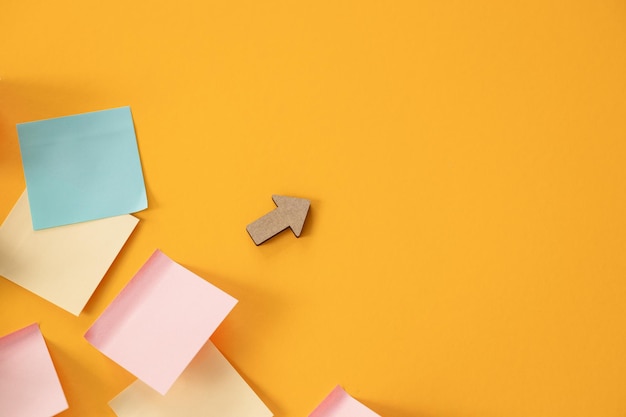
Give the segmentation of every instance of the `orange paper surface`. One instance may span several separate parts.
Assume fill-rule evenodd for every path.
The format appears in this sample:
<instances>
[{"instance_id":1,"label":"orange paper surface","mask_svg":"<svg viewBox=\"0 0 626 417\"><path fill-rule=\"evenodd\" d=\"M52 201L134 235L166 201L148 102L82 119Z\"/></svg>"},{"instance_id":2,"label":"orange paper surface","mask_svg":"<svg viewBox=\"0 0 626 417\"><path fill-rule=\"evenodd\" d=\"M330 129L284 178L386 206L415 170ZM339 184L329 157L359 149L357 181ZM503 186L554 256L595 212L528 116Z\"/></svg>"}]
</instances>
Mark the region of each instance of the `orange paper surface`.
<instances>
[{"instance_id":1,"label":"orange paper surface","mask_svg":"<svg viewBox=\"0 0 626 417\"><path fill-rule=\"evenodd\" d=\"M306 417L338 382L382 417L626 417L626 77L626 2L622 0L516 1L367 0L105 1L46 1L2 0L0 10L0 219L4 219L25 187L15 124L128 105L132 110L149 207L135 215L142 220L77 319L7 280L0 279L0 335L45 318L46 336L60 353L56 365L71 408L59 417L116 417L107 404L136 378L96 350L81 337L157 248L240 301L211 338L277 417ZM256 247L245 226L274 208L272 194L307 197L312 204L299 239L289 230Z\"/></svg>"}]
</instances>

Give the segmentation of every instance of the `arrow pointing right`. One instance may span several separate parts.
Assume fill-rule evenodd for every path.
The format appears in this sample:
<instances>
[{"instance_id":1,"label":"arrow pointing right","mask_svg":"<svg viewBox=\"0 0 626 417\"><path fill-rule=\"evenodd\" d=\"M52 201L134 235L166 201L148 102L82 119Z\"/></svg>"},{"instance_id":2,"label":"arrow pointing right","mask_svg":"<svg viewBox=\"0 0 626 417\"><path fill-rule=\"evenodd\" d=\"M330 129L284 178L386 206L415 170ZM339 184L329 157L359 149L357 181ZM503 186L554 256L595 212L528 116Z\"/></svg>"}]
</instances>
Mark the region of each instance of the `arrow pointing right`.
<instances>
[{"instance_id":1,"label":"arrow pointing right","mask_svg":"<svg viewBox=\"0 0 626 417\"><path fill-rule=\"evenodd\" d=\"M259 245L287 228L291 228L296 237L300 236L310 205L310 201L302 198L290 197L286 196L274 195L271 197L277 206L277 208L252 223L248 225L246 229L256 245Z\"/></svg>"}]
</instances>

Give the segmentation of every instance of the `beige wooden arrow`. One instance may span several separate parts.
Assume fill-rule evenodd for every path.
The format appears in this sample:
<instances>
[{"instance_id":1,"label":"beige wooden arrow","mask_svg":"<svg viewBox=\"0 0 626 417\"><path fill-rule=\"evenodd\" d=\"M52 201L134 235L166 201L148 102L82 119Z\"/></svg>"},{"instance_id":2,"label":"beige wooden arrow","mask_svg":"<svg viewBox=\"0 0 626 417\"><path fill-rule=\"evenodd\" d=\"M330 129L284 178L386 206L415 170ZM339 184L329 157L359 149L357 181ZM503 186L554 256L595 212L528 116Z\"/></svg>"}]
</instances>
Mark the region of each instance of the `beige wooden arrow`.
<instances>
[{"instance_id":1,"label":"beige wooden arrow","mask_svg":"<svg viewBox=\"0 0 626 417\"><path fill-rule=\"evenodd\" d=\"M256 245L259 245L287 228L291 228L296 237L300 236L310 205L310 201L306 199L286 196L274 195L271 197L277 206L277 208L252 223L248 225L246 229Z\"/></svg>"}]
</instances>

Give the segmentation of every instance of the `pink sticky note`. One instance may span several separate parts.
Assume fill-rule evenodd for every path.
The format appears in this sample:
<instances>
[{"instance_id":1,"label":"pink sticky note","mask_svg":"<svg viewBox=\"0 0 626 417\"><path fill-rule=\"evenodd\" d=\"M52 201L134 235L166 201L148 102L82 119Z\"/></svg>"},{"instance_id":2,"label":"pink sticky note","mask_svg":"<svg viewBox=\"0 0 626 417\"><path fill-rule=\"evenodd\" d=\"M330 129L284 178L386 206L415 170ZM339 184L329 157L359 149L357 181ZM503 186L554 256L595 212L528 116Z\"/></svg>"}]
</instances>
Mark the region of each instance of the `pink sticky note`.
<instances>
[{"instance_id":1,"label":"pink sticky note","mask_svg":"<svg viewBox=\"0 0 626 417\"><path fill-rule=\"evenodd\" d=\"M173 261L157 249L153 254L87 332L85 337L92 345L161 394L165 394L238 301L237 300Z\"/></svg>"},{"instance_id":2,"label":"pink sticky note","mask_svg":"<svg viewBox=\"0 0 626 417\"><path fill-rule=\"evenodd\" d=\"M57 414L67 409L68 405L58 377L44 339L37 324L33 324L22 329L0 338L0 416L23 417L49 417Z\"/></svg>"},{"instance_id":3,"label":"pink sticky note","mask_svg":"<svg viewBox=\"0 0 626 417\"><path fill-rule=\"evenodd\" d=\"M345 392L340 386L337 386L326 398L308 417L381 417L372 411Z\"/></svg>"}]
</instances>

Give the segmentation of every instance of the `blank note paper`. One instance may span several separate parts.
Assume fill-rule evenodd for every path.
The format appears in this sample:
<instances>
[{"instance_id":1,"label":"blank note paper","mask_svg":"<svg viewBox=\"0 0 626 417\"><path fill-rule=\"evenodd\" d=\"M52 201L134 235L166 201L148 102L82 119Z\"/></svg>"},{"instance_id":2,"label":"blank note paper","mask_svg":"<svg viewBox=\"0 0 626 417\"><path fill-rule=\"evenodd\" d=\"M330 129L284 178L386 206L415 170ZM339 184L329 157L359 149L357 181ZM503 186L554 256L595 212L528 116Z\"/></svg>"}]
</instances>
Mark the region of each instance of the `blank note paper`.
<instances>
[{"instance_id":1,"label":"blank note paper","mask_svg":"<svg viewBox=\"0 0 626 417\"><path fill-rule=\"evenodd\" d=\"M79 314L91 296L137 224L138 219L130 215L125 215L37 231L32 230L28 198L24 192L0 228L0 275L75 315Z\"/></svg>"},{"instance_id":2,"label":"blank note paper","mask_svg":"<svg viewBox=\"0 0 626 417\"><path fill-rule=\"evenodd\" d=\"M158 249L142 267L88 331L84 337L96 348L160 393L165 394L222 321L236 304L237 300L173 261Z\"/></svg>"},{"instance_id":3,"label":"blank note paper","mask_svg":"<svg viewBox=\"0 0 626 417\"><path fill-rule=\"evenodd\" d=\"M381 417L372 411L345 392L340 386L337 386L328 396L308 417Z\"/></svg>"},{"instance_id":4,"label":"blank note paper","mask_svg":"<svg viewBox=\"0 0 626 417\"><path fill-rule=\"evenodd\" d=\"M135 417L139 416L162 417L205 417L209 416L230 417L271 417L272 413L263 403L210 340L201 350L165 396L161 395L142 382L136 381L111 401L109 404L118 417Z\"/></svg>"},{"instance_id":5,"label":"blank note paper","mask_svg":"<svg viewBox=\"0 0 626 417\"><path fill-rule=\"evenodd\" d=\"M29 196L33 228L37 230L52 227L136 212L147 208L147 198L130 107L113 109L19 124L17 128L25 177Z\"/></svg>"},{"instance_id":6,"label":"blank note paper","mask_svg":"<svg viewBox=\"0 0 626 417\"><path fill-rule=\"evenodd\" d=\"M15 417L50 417L67 409L68 405L55 369L44 339L37 323L0 338L0 416Z\"/></svg>"}]
</instances>

